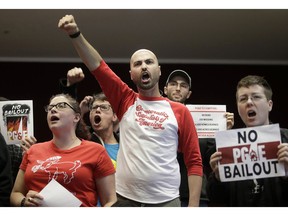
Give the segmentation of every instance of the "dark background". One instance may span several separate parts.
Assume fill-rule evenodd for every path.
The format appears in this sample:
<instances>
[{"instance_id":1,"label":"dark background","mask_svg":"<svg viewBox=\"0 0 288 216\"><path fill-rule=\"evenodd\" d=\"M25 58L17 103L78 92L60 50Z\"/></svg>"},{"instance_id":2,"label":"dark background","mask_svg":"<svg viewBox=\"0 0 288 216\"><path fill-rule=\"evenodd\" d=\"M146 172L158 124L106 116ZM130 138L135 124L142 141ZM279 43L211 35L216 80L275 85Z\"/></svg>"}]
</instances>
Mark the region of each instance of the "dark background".
<instances>
[{"instance_id":1,"label":"dark background","mask_svg":"<svg viewBox=\"0 0 288 216\"><path fill-rule=\"evenodd\" d=\"M195 104L227 104L227 111L235 112L235 127L242 127L242 123L238 116L235 99L235 91L237 83L241 78L249 74L254 74L264 76L272 86L274 93L274 104L270 120L275 123L280 123L280 127L288 127L286 110L287 96L286 76L288 67L288 30L287 26L288 14L288 9L137 9L87 9L85 9L0 9L0 95L15 100L29 99L34 101L34 113L35 135L40 142L51 138L43 106L47 104L51 96L59 92L59 79L66 76L67 71L74 67L83 67L87 78L78 86L80 101L85 95L100 91L98 84L79 58L68 36L57 27L60 18L68 14L74 15L85 38L95 47L110 66L127 84L135 89L129 75L129 60L132 53L139 49L144 48L152 50L158 57L162 71L160 87L162 90L169 73L175 69L184 69L192 76L192 96L188 103Z\"/></svg>"},{"instance_id":2,"label":"dark background","mask_svg":"<svg viewBox=\"0 0 288 216\"><path fill-rule=\"evenodd\" d=\"M287 65L239 65L229 64L225 65L215 64L162 64L160 62L162 74L160 81L160 89L163 90L167 78L170 72L176 69L182 69L188 72L192 79L192 95L187 103L194 104L226 104L228 112L234 112L235 116L235 129L243 126L242 122L238 115L235 98L236 86L238 81L243 77L247 75L257 75L264 76L270 84L273 90L273 109L270 115L270 120L274 123L279 123L281 127L288 128L286 108L287 100L287 82L284 76L288 69ZM68 70L74 67L82 67L85 74L85 79L78 85L78 99L79 103L86 95L101 91L97 82L83 63L60 63L4 62L0 62L1 79L0 83L0 95L13 100L33 100L34 118L34 134L39 142L47 140L52 138L46 119L46 113L43 107L48 103L51 96L55 94L59 93L59 79L65 77ZM130 79L129 72L129 63L125 64L108 63L110 66L119 77L135 90L135 86Z\"/></svg>"}]
</instances>

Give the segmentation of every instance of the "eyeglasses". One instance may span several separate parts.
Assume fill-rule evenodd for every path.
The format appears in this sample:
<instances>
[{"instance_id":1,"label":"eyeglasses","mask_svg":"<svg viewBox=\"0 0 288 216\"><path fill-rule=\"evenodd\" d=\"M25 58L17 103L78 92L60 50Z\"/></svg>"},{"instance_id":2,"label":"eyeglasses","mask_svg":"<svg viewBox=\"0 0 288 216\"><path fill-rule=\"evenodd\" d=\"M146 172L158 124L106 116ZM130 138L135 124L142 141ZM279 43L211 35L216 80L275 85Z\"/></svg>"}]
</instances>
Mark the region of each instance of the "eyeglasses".
<instances>
[{"instance_id":1,"label":"eyeglasses","mask_svg":"<svg viewBox=\"0 0 288 216\"><path fill-rule=\"evenodd\" d=\"M111 107L111 105L107 104L102 104L100 105L95 105L90 107L90 111L95 110L97 110L99 107L101 111L108 111Z\"/></svg>"},{"instance_id":2,"label":"eyeglasses","mask_svg":"<svg viewBox=\"0 0 288 216\"><path fill-rule=\"evenodd\" d=\"M259 94L254 94L250 96L246 95L240 96L238 99L238 103L246 103L249 99L254 102L261 101L259 100L265 99L265 95Z\"/></svg>"},{"instance_id":3,"label":"eyeglasses","mask_svg":"<svg viewBox=\"0 0 288 216\"><path fill-rule=\"evenodd\" d=\"M168 85L171 87L178 88L179 85L181 87L179 88L189 89L189 84L188 84L184 82L182 82L170 81L169 83L168 81Z\"/></svg>"},{"instance_id":4,"label":"eyeglasses","mask_svg":"<svg viewBox=\"0 0 288 216\"><path fill-rule=\"evenodd\" d=\"M53 107L56 107L57 110L62 110L66 108L67 108L67 106L71 108L72 110L76 112L74 108L69 104L65 102L60 102L58 103L53 105L53 104L48 105L44 107L45 111L47 112L51 111Z\"/></svg>"}]
</instances>

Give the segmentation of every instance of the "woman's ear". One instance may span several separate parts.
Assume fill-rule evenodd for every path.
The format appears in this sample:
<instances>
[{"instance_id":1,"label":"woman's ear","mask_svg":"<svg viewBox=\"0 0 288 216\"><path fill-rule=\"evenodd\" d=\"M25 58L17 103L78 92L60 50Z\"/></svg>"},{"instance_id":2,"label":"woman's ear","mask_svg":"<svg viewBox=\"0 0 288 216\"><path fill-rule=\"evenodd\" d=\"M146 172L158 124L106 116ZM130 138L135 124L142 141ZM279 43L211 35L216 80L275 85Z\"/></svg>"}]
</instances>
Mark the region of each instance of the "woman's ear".
<instances>
[{"instance_id":1,"label":"woman's ear","mask_svg":"<svg viewBox=\"0 0 288 216\"><path fill-rule=\"evenodd\" d=\"M74 120L77 124L81 119L81 114L80 113L76 113L74 119Z\"/></svg>"}]
</instances>

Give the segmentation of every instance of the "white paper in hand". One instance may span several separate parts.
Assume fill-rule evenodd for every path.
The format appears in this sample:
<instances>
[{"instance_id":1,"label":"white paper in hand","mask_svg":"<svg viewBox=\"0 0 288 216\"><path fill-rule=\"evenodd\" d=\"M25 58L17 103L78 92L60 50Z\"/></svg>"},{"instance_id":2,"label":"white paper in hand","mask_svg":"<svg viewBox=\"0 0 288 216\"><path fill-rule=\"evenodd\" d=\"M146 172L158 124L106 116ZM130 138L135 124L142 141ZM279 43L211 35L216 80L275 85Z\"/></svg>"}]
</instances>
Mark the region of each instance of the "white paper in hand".
<instances>
[{"instance_id":1,"label":"white paper in hand","mask_svg":"<svg viewBox=\"0 0 288 216\"><path fill-rule=\"evenodd\" d=\"M42 190L40 193L44 198L43 202L42 207L78 207L83 203L64 187L55 180L53 178Z\"/></svg>"}]
</instances>

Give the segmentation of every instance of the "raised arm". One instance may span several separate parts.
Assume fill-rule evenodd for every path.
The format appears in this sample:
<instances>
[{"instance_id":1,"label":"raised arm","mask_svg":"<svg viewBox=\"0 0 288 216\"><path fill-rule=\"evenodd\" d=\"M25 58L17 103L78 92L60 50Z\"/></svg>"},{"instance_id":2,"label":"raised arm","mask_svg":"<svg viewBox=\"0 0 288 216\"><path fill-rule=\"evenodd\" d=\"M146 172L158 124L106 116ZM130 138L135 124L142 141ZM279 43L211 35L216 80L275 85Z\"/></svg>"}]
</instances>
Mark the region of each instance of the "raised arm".
<instances>
[{"instance_id":1,"label":"raised arm","mask_svg":"<svg viewBox=\"0 0 288 216\"><path fill-rule=\"evenodd\" d=\"M83 70L80 68L74 67L67 72L67 78L63 78L59 79L59 87L61 92L67 94L71 95L73 98L77 99L77 84L82 81L85 77Z\"/></svg>"},{"instance_id":2,"label":"raised arm","mask_svg":"<svg viewBox=\"0 0 288 216\"><path fill-rule=\"evenodd\" d=\"M67 15L65 16L59 20L58 27L59 28L65 31L70 37L73 45L77 52L79 56L90 71L94 71L99 66L102 59L100 55L84 37L82 33L81 33L77 24L74 19L73 15Z\"/></svg>"},{"instance_id":3,"label":"raised arm","mask_svg":"<svg viewBox=\"0 0 288 216\"><path fill-rule=\"evenodd\" d=\"M77 83L81 82L85 77L85 76L82 69L80 68L75 67L71 69L67 72L67 87L68 87Z\"/></svg>"}]
</instances>

